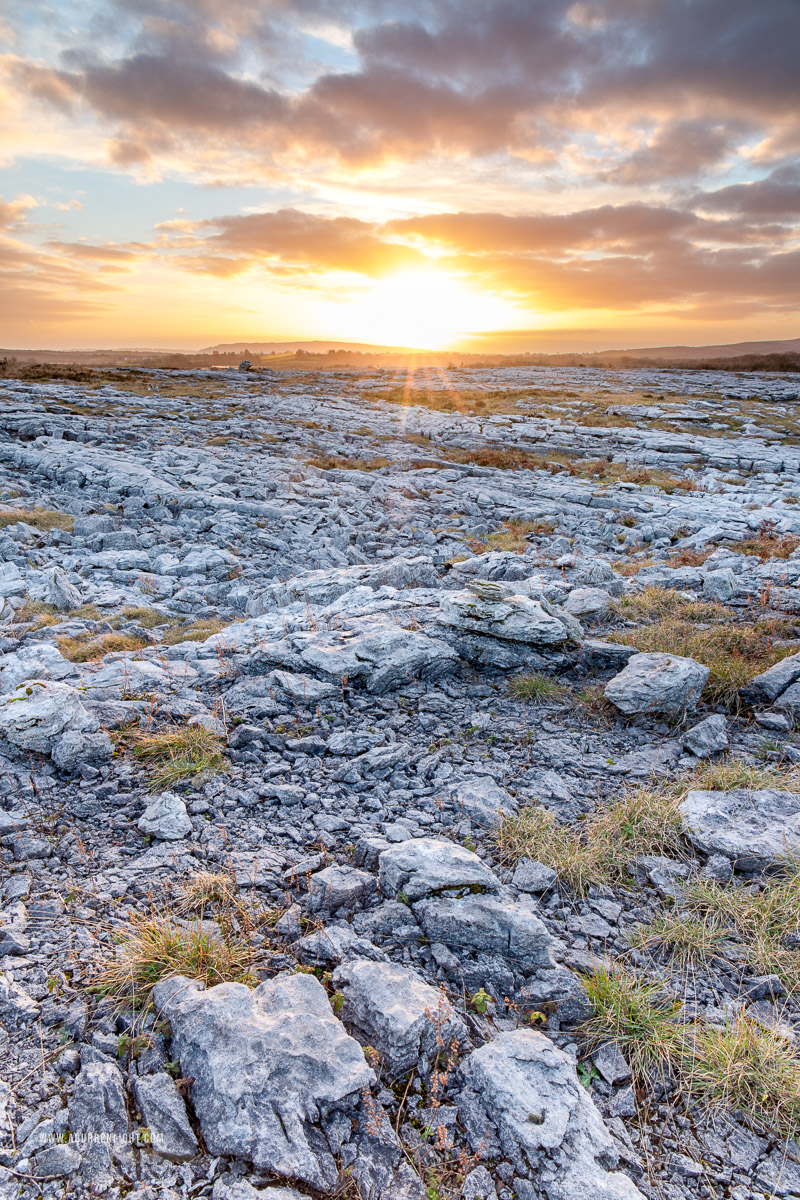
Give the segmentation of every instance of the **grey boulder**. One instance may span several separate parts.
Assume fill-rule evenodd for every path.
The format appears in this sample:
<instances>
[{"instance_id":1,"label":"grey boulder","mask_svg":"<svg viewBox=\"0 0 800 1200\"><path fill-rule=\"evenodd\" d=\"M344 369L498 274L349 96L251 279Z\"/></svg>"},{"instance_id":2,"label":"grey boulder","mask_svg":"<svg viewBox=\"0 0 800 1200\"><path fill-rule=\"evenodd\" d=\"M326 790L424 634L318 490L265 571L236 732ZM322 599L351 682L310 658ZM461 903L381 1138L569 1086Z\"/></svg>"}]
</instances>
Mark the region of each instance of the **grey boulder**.
<instances>
[{"instance_id":1,"label":"grey boulder","mask_svg":"<svg viewBox=\"0 0 800 1200\"><path fill-rule=\"evenodd\" d=\"M466 817L476 827L491 829L498 826L504 816L511 816L516 812L517 804L511 795L491 778L486 776L463 780L453 785L450 790L450 801L456 810L457 816Z\"/></svg>"},{"instance_id":2,"label":"grey boulder","mask_svg":"<svg viewBox=\"0 0 800 1200\"><path fill-rule=\"evenodd\" d=\"M725 855L739 870L753 870L770 866L785 856L800 850L800 795L774 789L753 790L736 789L727 791L691 790L679 807L683 826L687 837L704 853Z\"/></svg>"},{"instance_id":3,"label":"grey boulder","mask_svg":"<svg viewBox=\"0 0 800 1200\"><path fill-rule=\"evenodd\" d=\"M444 994L425 982L413 969L395 964L356 959L341 965L333 974L333 985L345 996L340 1016L346 1025L363 1044L372 1046L380 1055L389 1077L393 1079L416 1067L422 1055L431 1065L441 1047L445 1056L454 1041L461 1047L467 1044L467 1028Z\"/></svg>"},{"instance_id":4,"label":"grey boulder","mask_svg":"<svg viewBox=\"0 0 800 1200\"><path fill-rule=\"evenodd\" d=\"M138 821L138 829L144 834L163 840L180 840L192 833L192 825L184 802L176 793L164 792L153 798Z\"/></svg>"},{"instance_id":5,"label":"grey boulder","mask_svg":"<svg viewBox=\"0 0 800 1200\"><path fill-rule=\"evenodd\" d=\"M414 913L430 940L452 948L498 955L524 961L531 966L553 966L551 955L552 939L544 924L529 907L531 901L510 903L485 895L470 895L462 897L434 897L421 901L414 906Z\"/></svg>"},{"instance_id":6,"label":"grey boulder","mask_svg":"<svg viewBox=\"0 0 800 1200\"><path fill-rule=\"evenodd\" d=\"M709 674L709 668L690 658L661 653L641 653L631 657L624 669L607 683L604 690L606 698L627 715L654 713L677 715L684 711L694 711Z\"/></svg>"},{"instance_id":7,"label":"grey boulder","mask_svg":"<svg viewBox=\"0 0 800 1200\"><path fill-rule=\"evenodd\" d=\"M133 1081L134 1095L141 1111L144 1123L150 1132L152 1147L157 1153L174 1161L186 1161L198 1153L198 1143L189 1123L184 1101L177 1089L175 1082L165 1071L137 1077Z\"/></svg>"},{"instance_id":8,"label":"grey boulder","mask_svg":"<svg viewBox=\"0 0 800 1200\"><path fill-rule=\"evenodd\" d=\"M19 749L52 755L59 765L70 766L84 756L96 759L109 758L113 751L108 735L99 731L98 721L83 705L79 692L68 684L55 681L30 680L27 684L20 684L11 695L0 698L0 734Z\"/></svg>"},{"instance_id":9,"label":"grey boulder","mask_svg":"<svg viewBox=\"0 0 800 1200\"><path fill-rule=\"evenodd\" d=\"M418 838L399 843L382 852L379 857L379 877L382 894L391 900L402 892L409 901L413 902L429 895L450 891L477 889L492 891L499 887L499 880L477 855L463 847L445 840L429 838Z\"/></svg>"},{"instance_id":10,"label":"grey boulder","mask_svg":"<svg viewBox=\"0 0 800 1200\"><path fill-rule=\"evenodd\" d=\"M494 1040L474 1051L462 1066L464 1086L458 1101L459 1115L473 1150L488 1158L505 1157L524 1175L532 1173L540 1190L551 1200L642 1200L642 1195L627 1176L613 1170L619 1160L614 1144L587 1090L579 1082L573 1060L540 1033L529 1029L500 1033Z\"/></svg>"},{"instance_id":11,"label":"grey boulder","mask_svg":"<svg viewBox=\"0 0 800 1200\"><path fill-rule=\"evenodd\" d=\"M727 725L724 715L718 714L713 714L696 725L683 736L683 746L698 758L705 759L718 752L728 748Z\"/></svg>"},{"instance_id":12,"label":"grey boulder","mask_svg":"<svg viewBox=\"0 0 800 1200\"><path fill-rule=\"evenodd\" d=\"M745 702L752 705L771 703L792 685L800 680L800 653L784 658L764 672L754 677L738 692Z\"/></svg>"},{"instance_id":13,"label":"grey boulder","mask_svg":"<svg viewBox=\"0 0 800 1200\"><path fill-rule=\"evenodd\" d=\"M192 1078L191 1099L210 1154L238 1156L282 1177L300 1180L323 1191L336 1185L338 1174L333 1152L324 1134L325 1125L356 1108L362 1090L371 1086L375 1078L358 1043L348 1035L331 1009L325 990L313 976L302 974L277 976L252 990L242 984L225 983L204 991L200 983L180 977L160 982L153 991L156 1008L171 1023L173 1052L184 1076Z\"/></svg>"},{"instance_id":14,"label":"grey boulder","mask_svg":"<svg viewBox=\"0 0 800 1200\"><path fill-rule=\"evenodd\" d=\"M463 633L484 635L493 638L547 648L562 645L573 638L565 623L549 613L539 601L526 596L510 594L501 586L485 582L481 585L476 583L469 589L449 594L443 599L439 619L440 623Z\"/></svg>"}]
</instances>

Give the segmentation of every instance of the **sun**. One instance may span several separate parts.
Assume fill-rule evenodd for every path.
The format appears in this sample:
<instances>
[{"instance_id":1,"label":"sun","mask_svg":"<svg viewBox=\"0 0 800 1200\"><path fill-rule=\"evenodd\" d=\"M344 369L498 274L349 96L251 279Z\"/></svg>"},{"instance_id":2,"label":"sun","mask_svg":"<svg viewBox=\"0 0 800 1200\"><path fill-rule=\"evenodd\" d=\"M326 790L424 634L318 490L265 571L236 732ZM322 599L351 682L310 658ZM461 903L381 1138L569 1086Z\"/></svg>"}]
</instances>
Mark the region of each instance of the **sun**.
<instances>
[{"instance_id":1,"label":"sun","mask_svg":"<svg viewBox=\"0 0 800 1200\"><path fill-rule=\"evenodd\" d=\"M353 319L358 329L359 340L372 341L385 345L406 346L422 349L446 349L460 337L471 332L505 328L520 315L511 304L496 296L481 293L467 286L456 277L436 268L398 272L381 278L352 306Z\"/></svg>"}]
</instances>

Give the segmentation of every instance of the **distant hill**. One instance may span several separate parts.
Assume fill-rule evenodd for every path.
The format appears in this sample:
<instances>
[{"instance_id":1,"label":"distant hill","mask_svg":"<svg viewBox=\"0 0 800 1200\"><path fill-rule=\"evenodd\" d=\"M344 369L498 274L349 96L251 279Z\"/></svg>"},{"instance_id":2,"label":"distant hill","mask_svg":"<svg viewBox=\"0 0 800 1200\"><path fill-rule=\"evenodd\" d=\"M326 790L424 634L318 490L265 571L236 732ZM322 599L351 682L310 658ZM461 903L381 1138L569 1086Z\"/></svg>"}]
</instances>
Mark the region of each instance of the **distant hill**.
<instances>
[{"instance_id":1,"label":"distant hill","mask_svg":"<svg viewBox=\"0 0 800 1200\"><path fill-rule=\"evenodd\" d=\"M252 354L293 353L299 350L314 353L325 353L339 350L364 353L405 353L414 352L414 348L405 346L390 346L339 341L311 340L313 341L286 341L260 342L244 341L207 347L196 353L243 353L249 350Z\"/></svg>"},{"instance_id":2,"label":"distant hill","mask_svg":"<svg viewBox=\"0 0 800 1200\"><path fill-rule=\"evenodd\" d=\"M692 346L684 346L680 345L601 351L591 355L596 359L611 357L617 359L622 355L640 358L654 358L685 361L693 359L722 358L772 354L800 353L800 338L775 341L757 341L718 345Z\"/></svg>"}]
</instances>

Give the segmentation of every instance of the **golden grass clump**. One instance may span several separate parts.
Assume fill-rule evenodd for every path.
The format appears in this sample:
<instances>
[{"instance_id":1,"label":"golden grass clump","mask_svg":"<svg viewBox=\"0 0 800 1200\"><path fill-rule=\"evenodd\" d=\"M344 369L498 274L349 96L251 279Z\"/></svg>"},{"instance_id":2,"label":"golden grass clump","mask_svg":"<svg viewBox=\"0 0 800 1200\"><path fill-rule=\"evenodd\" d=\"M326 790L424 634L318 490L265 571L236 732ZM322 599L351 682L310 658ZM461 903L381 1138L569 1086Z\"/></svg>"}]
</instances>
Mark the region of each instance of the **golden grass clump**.
<instances>
[{"instance_id":1,"label":"golden grass clump","mask_svg":"<svg viewBox=\"0 0 800 1200\"><path fill-rule=\"evenodd\" d=\"M160 642L165 645L174 645L187 641L195 642L204 641L211 636L221 631L229 623L216 619L203 619L186 624L172 625L164 634Z\"/></svg>"},{"instance_id":2,"label":"golden grass clump","mask_svg":"<svg viewBox=\"0 0 800 1200\"><path fill-rule=\"evenodd\" d=\"M34 627L28 632L58 623L58 611L55 606L41 601L26 601L21 608L16 611L12 619L14 624L30 624Z\"/></svg>"},{"instance_id":3,"label":"golden grass clump","mask_svg":"<svg viewBox=\"0 0 800 1200\"><path fill-rule=\"evenodd\" d=\"M509 520L502 523L501 529L488 535L486 539L486 546L487 550L521 553L527 549L527 537L535 531L535 524L531 522Z\"/></svg>"},{"instance_id":4,"label":"golden grass clump","mask_svg":"<svg viewBox=\"0 0 800 1200\"><path fill-rule=\"evenodd\" d=\"M0 528L4 528L19 521L42 531L49 531L55 529L66 531L73 531L75 518L71 515L54 510L35 508L30 510L16 510L4 509L0 510Z\"/></svg>"},{"instance_id":5,"label":"golden grass clump","mask_svg":"<svg viewBox=\"0 0 800 1200\"><path fill-rule=\"evenodd\" d=\"M764 767L727 757L716 762L703 762L696 767L691 777L691 786L697 789L711 791L722 791L738 789L756 790L770 788L792 792L800 791L800 768L794 767L783 768L779 766Z\"/></svg>"},{"instance_id":6,"label":"golden grass clump","mask_svg":"<svg viewBox=\"0 0 800 1200\"><path fill-rule=\"evenodd\" d=\"M185 924L167 917L135 917L130 932L121 937L115 957L104 964L92 981L92 990L138 1007L145 1007L150 1001L152 990L160 980L180 975L202 981L209 987L227 981L252 982L251 970L254 962L254 950L242 936L209 932L202 924Z\"/></svg>"},{"instance_id":7,"label":"golden grass clump","mask_svg":"<svg viewBox=\"0 0 800 1200\"><path fill-rule=\"evenodd\" d=\"M753 677L797 650L794 646L777 645L769 629L758 622L750 624L722 624L705 627L696 625L697 618L688 619L682 615L664 617L635 630L620 631L611 635L612 640L633 646L639 651L670 653L695 659L708 667L710 672L703 695L711 703L722 703L734 711L740 707L739 692Z\"/></svg>"},{"instance_id":8,"label":"golden grass clump","mask_svg":"<svg viewBox=\"0 0 800 1200\"><path fill-rule=\"evenodd\" d=\"M639 788L628 792L614 803L587 816L579 828L562 825L552 813L542 807L526 807L503 819L495 835L496 844L502 861L513 863L524 857L539 861L555 870L564 883L581 893L591 885L600 886L627 880L626 865L641 855L683 856L684 851L679 810L680 794L677 790Z\"/></svg>"},{"instance_id":9,"label":"golden grass clump","mask_svg":"<svg viewBox=\"0 0 800 1200\"><path fill-rule=\"evenodd\" d=\"M173 726L158 733L147 732L137 728L129 729L117 735L117 743L126 747L136 757L143 761L150 770L149 790L153 791L166 790L178 783L201 776L205 778L226 772L228 764L224 754L224 740L201 725Z\"/></svg>"},{"instance_id":10,"label":"golden grass clump","mask_svg":"<svg viewBox=\"0 0 800 1200\"><path fill-rule=\"evenodd\" d=\"M723 887L713 882L697 881L685 886L684 909L725 926L740 948L742 957L760 974L777 974L789 994L800 995L800 956L795 944L800 938L800 862L788 861L783 875L765 882L758 891L735 886Z\"/></svg>"},{"instance_id":11,"label":"golden grass clump","mask_svg":"<svg viewBox=\"0 0 800 1200\"><path fill-rule=\"evenodd\" d=\"M73 662L82 663L100 660L110 653L130 652L144 648L150 644L148 640L138 636L115 633L106 633L95 638L77 637L62 637L57 639L57 646L63 657Z\"/></svg>"},{"instance_id":12,"label":"golden grass clump","mask_svg":"<svg viewBox=\"0 0 800 1200\"><path fill-rule=\"evenodd\" d=\"M730 610L718 602L688 600L676 591L651 584L635 595L622 597L612 602L612 608L619 615L631 620L649 620L653 621L666 617L677 617L684 620L701 621L728 620L730 616Z\"/></svg>"}]
</instances>

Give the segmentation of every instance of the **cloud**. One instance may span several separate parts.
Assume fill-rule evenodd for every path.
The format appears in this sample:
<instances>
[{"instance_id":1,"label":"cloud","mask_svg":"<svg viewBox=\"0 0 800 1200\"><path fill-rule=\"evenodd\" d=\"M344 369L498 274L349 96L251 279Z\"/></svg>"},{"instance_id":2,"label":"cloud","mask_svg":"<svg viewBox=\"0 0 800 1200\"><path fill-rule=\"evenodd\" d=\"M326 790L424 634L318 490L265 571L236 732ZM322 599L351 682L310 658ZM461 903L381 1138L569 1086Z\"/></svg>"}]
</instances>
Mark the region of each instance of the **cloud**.
<instances>
[{"instance_id":1,"label":"cloud","mask_svg":"<svg viewBox=\"0 0 800 1200\"><path fill-rule=\"evenodd\" d=\"M174 230L181 236L178 244L191 251L188 260L193 269L205 269L216 275L241 273L256 265L272 262L288 264L306 271L343 271L374 277L390 271L424 264L426 260L420 252L408 246L395 244L379 236L376 227L364 221L343 217L325 218L290 209L274 212L224 217L188 225L183 221L165 229L168 235Z\"/></svg>"},{"instance_id":2,"label":"cloud","mask_svg":"<svg viewBox=\"0 0 800 1200\"><path fill-rule=\"evenodd\" d=\"M690 176L718 163L752 133L768 136L770 121L798 125L800 74L795 67L800 14L796 0L775 0L756 8L750 0L601 0L579 6L563 0L490 0L478 6L463 0L438 0L404 7L402 20L380 19L397 5L203 1L116 0L116 6L141 24L118 58L103 59L83 45L64 55L60 66L21 62L16 75L33 98L68 112L82 104L113 129L112 152L117 165L141 163L154 137L168 155L186 137L218 146L223 138L235 151L267 161L277 154L321 155L357 164L423 159L434 155L519 156L533 161L569 151L576 158L587 131L603 139L599 150L584 146L586 171L594 161L598 177L633 185ZM311 19L349 21L359 66L351 70L317 69L302 48L303 30ZM645 146L629 149L647 128L654 130Z\"/></svg>"},{"instance_id":3,"label":"cloud","mask_svg":"<svg viewBox=\"0 0 800 1200\"><path fill-rule=\"evenodd\" d=\"M693 204L705 211L741 214L752 219L765 218L795 220L800 219L800 167L789 167L774 171L767 179L726 186L712 192L700 193L693 197Z\"/></svg>"}]
</instances>

